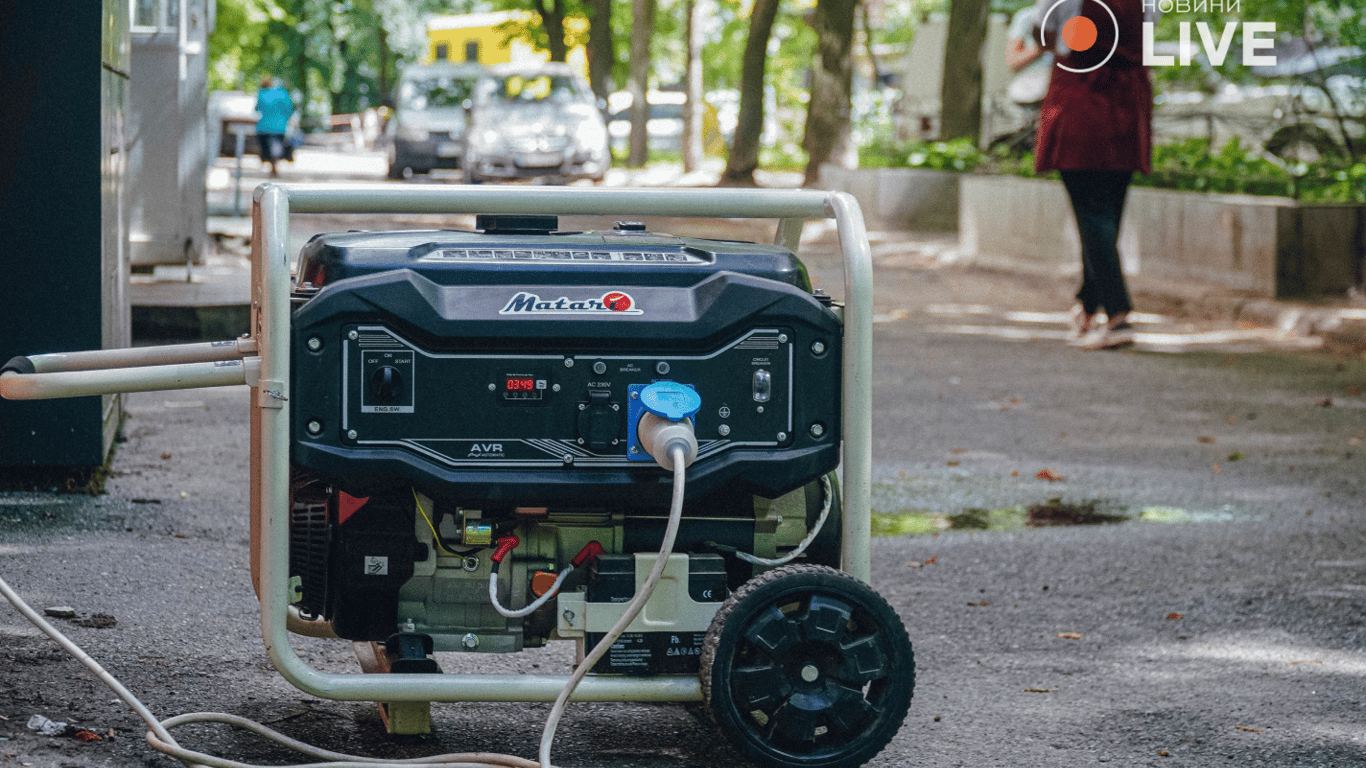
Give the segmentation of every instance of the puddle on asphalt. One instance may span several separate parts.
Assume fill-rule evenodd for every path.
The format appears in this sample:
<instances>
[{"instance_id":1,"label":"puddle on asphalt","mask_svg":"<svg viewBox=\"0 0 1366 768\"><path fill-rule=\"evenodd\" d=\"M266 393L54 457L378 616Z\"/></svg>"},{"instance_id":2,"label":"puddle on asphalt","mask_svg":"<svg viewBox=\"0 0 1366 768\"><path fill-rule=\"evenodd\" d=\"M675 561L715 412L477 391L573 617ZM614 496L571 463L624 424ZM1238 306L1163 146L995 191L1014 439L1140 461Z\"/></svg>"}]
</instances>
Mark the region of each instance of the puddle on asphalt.
<instances>
[{"instance_id":1,"label":"puddle on asphalt","mask_svg":"<svg viewBox=\"0 0 1366 768\"><path fill-rule=\"evenodd\" d=\"M871 527L873 536L910 536L931 534L949 530L980 530L1011 531L1042 527L1116 524L1132 522L1173 524L1227 521L1236 518L1231 510L1192 510L1163 506L1144 507L1136 511L1115 509L1100 501L1064 502L1059 499L1050 499L1042 504L1009 506L995 509L965 508L955 513L908 509L891 512L873 511Z\"/></svg>"}]
</instances>

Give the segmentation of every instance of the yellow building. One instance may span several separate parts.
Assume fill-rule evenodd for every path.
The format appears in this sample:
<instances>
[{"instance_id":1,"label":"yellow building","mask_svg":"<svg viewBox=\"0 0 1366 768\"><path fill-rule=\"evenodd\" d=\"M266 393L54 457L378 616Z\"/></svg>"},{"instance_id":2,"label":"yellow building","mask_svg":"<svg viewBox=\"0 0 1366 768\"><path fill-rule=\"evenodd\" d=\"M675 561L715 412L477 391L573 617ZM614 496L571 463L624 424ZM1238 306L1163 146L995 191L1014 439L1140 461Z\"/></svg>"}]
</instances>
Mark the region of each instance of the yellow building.
<instances>
[{"instance_id":1,"label":"yellow building","mask_svg":"<svg viewBox=\"0 0 1366 768\"><path fill-rule=\"evenodd\" d=\"M548 52L534 48L527 29L536 29L540 23L536 13L529 11L508 11L431 17L427 24L428 48L424 62L476 62L487 66L502 63L530 63L548 61ZM568 63L587 77L587 55L582 44L572 46L568 54ZM569 35L574 38L587 39L587 18L571 17L565 21Z\"/></svg>"}]
</instances>

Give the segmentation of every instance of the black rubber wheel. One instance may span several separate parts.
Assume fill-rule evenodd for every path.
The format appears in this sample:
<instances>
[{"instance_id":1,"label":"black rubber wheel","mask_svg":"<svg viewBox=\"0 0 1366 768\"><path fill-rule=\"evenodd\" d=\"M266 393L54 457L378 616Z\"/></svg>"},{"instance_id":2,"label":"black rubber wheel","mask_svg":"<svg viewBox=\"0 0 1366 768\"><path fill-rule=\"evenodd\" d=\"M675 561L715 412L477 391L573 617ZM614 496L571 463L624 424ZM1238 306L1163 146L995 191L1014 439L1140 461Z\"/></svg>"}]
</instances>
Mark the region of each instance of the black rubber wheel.
<instances>
[{"instance_id":1,"label":"black rubber wheel","mask_svg":"<svg viewBox=\"0 0 1366 768\"><path fill-rule=\"evenodd\" d=\"M701 685L707 710L725 735L752 760L761 765L815 768L850 768L864 764L884 748L901 726L911 702L915 675L913 649L903 624L891 606L867 584L829 567L808 564L783 566L747 582L720 607L706 636L701 659Z\"/></svg>"}]
</instances>

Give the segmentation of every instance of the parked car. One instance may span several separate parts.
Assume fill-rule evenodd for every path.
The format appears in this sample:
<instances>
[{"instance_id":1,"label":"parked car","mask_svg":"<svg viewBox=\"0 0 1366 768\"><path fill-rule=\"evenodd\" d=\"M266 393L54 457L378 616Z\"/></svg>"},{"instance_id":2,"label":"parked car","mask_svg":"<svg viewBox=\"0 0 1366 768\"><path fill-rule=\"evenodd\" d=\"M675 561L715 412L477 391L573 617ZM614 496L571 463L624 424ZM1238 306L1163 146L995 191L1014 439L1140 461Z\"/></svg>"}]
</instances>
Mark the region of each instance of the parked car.
<instances>
[{"instance_id":1,"label":"parked car","mask_svg":"<svg viewBox=\"0 0 1366 768\"><path fill-rule=\"evenodd\" d=\"M1177 91L1158 94L1154 114L1154 134L1183 138L1210 138L1213 146L1218 147L1236 136L1248 147L1257 147L1285 159L1310 161L1332 157L1342 158L1348 156L1341 136L1344 128L1354 145L1366 140L1366 78L1345 74L1327 77L1323 87L1294 81L1251 86L1226 83L1213 94Z\"/></svg>"},{"instance_id":2,"label":"parked car","mask_svg":"<svg viewBox=\"0 0 1366 768\"><path fill-rule=\"evenodd\" d=\"M389 178L407 178L416 173L427 173L436 168L460 169L465 150L467 114L475 85L486 72L480 65L469 63L459 64L437 63L409 66L400 76L393 112L386 129Z\"/></svg>"},{"instance_id":3,"label":"parked car","mask_svg":"<svg viewBox=\"0 0 1366 768\"><path fill-rule=\"evenodd\" d=\"M686 93L678 91L653 91L648 91L649 114L647 125L648 147L654 151L681 152ZM608 126L613 148L623 153L629 146L632 94L626 90L610 94L608 101ZM703 100L703 152L712 155L724 154L729 133L723 134L717 110L709 101Z\"/></svg>"},{"instance_id":4,"label":"parked car","mask_svg":"<svg viewBox=\"0 0 1366 768\"><path fill-rule=\"evenodd\" d=\"M554 62L530 65L509 64L492 67L476 87L470 112L470 124L462 169L467 184L496 179L602 180L611 163L607 129L601 112L586 81L567 64Z\"/></svg>"}]
</instances>

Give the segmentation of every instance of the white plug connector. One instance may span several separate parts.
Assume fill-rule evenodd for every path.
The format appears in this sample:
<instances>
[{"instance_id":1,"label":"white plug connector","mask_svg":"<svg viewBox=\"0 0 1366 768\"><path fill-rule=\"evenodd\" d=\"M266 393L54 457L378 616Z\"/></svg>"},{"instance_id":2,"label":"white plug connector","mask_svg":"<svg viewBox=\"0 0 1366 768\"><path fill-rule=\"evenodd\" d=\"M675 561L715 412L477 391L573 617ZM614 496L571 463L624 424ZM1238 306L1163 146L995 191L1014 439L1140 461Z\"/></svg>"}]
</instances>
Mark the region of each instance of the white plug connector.
<instances>
[{"instance_id":1,"label":"white plug connector","mask_svg":"<svg viewBox=\"0 0 1366 768\"><path fill-rule=\"evenodd\" d=\"M695 460L698 450L698 445L691 417L675 421L648 411L641 416L637 428L637 438L642 447L665 469L672 471L674 467L673 449L676 445L683 450L683 466L687 467Z\"/></svg>"},{"instance_id":2,"label":"white plug connector","mask_svg":"<svg viewBox=\"0 0 1366 768\"><path fill-rule=\"evenodd\" d=\"M668 380L651 383L639 392L639 400L644 409L636 425L636 438L641 447L664 469L673 471L675 449L682 449L683 467L691 466L699 450L692 419L701 407L701 398L692 387Z\"/></svg>"}]
</instances>

